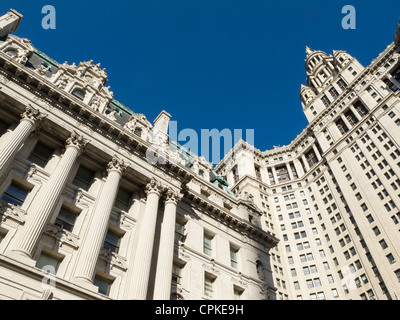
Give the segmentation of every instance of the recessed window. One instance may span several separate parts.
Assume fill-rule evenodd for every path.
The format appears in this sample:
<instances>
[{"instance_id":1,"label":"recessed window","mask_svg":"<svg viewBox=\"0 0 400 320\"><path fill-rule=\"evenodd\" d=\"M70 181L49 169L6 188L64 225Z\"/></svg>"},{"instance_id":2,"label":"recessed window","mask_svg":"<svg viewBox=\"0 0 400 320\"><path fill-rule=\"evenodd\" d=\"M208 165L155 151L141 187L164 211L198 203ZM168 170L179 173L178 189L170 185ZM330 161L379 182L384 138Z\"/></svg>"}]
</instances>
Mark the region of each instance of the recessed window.
<instances>
[{"instance_id":1,"label":"recessed window","mask_svg":"<svg viewBox=\"0 0 400 320\"><path fill-rule=\"evenodd\" d=\"M211 298L213 295L214 287L213 289L214 285L215 278L213 278L210 276L211 275L205 274L204 281L204 295Z\"/></svg>"},{"instance_id":2,"label":"recessed window","mask_svg":"<svg viewBox=\"0 0 400 320\"><path fill-rule=\"evenodd\" d=\"M11 49L7 49L6 48L5 53L12 57L15 57L17 54L16 50L9 48Z\"/></svg>"},{"instance_id":3,"label":"recessed window","mask_svg":"<svg viewBox=\"0 0 400 320\"><path fill-rule=\"evenodd\" d=\"M176 283L177 284L181 284L182 272L183 266L179 264L174 263L173 265L172 272L172 281Z\"/></svg>"},{"instance_id":4,"label":"recessed window","mask_svg":"<svg viewBox=\"0 0 400 320\"><path fill-rule=\"evenodd\" d=\"M108 296L111 287L112 281L109 280L104 278L97 275L96 275L94 279L93 284L98 287L98 292L101 294Z\"/></svg>"},{"instance_id":5,"label":"recessed window","mask_svg":"<svg viewBox=\"0 0 400 320\"><path fill-rule=\"evenodd\" d=\"M53 149L50 148L39 142L38 142L29 157L28 160L42 167L45 167L53 153Z\"/></svg>"},{"instance_id":6,"label":"recessed window","mask_svg":"<svg viewBox=\"0 0 400 320\"><path fill-rule=\"evenodd\" d=\"M126 211L126 212L129 211L130 203L130 201L132 194L128 191L121 188L118 191L115 202L114 206L121 210Z\"/></svg>"},{"instance_id":7,"label":"recessed window","mask_svg":"<svg viewBox=\"0 0 400 320\"><path fill-rule=\"evenodd\" d=\"M238 249L231 246L230 249L230 255L231 267L235 269L238 269Z\"/></svg>"},{"instance_id":8,"label":"recessed window","mask_svg":"<svg viewBox=\"0 0 400 320\"><path fill-rule=\"evenodd\" d=\"M185 223L184 223L180 221L176 221L175 226L175 241L178 242L184 242L186 238L185 233Z\"/></svg>"},{"instance_id":9,"label":"recessed window","mask_svg":"<svg viewBox=\"0 0 400 320\"><path fill-rule=\"evenodd\" d=\"M91 185L94 177L95 172L83 166L80 166L75 177L73 181L73 184L87 191Z\"/></svg>"},{"instance_id":10,"label":"recessed window","mask_svg":"<svg viewBox=\"0 0 400 320\"><path fill-rule=\"evenodd\" d=\"M104 248L108 249L112 252L118 253L120 244L121 236L117 233L111 230L108 230L105 240L104 244Z\"/></svg>"},{"instance_id":11,"label":"recessed window","mask_svg":"<svg viewBox=\"0 0 400 320\"><path fill-rule=\"evenodd\" d=\"M55 224L56 225L68 231L72 232L75 222L77 216L78 215L65 207L62 207L56 219Z\"/></svg>"},{"instance_id":12,"label":"recessed window","mask_svg":"<svg viewBox=\"0 0 400 320\"><path fill-rule=\"evenodd\" d=\"M86 94L85 91L84 91L80 89L75 89L72 91L72 95L73 95L79 99L82 100L84 100Z\"/></svg>"},{"instance_id":13,"label":"recessed window","mask_svg":"<svg viewBox=\"0 0 400 320\"><path fill-rule=\"evenodd\" d=\"M38 268L51 273L55 275L57 271L62 259L59 258L49 254L50 253L42 252L39 257L37 261L35 266Z\"/></svg>"},{"instance_id":14,"label":"recessed window","mask_svg":"<svg viewBox=\"0 0 400 320\"><path fill-rule=\"evenodd\" d=\"M212 244L213 236L207 233L204 233L203 247L203 251L205 255L211 256L212 254Z\"/></svg>"},{"instance_id":15,"label":"recessed window","mask_svg":"<svg viewBox=\"0 0 400 320\"><path fill-rule=\"evenodd\" d=\"M4 193L1 199L8 203L18 206L22 206L23 202L25 201L26 197L30 190L25 186L19 184L15 182L12 182L10 186L8 188Z\"/></svg>"}]
</instances>

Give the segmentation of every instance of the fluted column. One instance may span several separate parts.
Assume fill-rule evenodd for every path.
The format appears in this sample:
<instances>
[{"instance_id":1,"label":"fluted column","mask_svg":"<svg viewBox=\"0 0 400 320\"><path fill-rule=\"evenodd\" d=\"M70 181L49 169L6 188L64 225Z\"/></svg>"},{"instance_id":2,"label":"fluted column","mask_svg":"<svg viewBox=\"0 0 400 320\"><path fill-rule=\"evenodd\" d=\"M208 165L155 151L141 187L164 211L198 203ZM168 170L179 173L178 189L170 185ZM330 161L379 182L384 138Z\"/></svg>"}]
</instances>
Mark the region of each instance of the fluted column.
<instances>
[{"instance_id":1,"label":"fluted column","mask_svg":"<svg viewBox=\"0 0 400 320\"><path fill-rule=\"evenodd\" d=\"M353 105L350 105L349 109L350 109L358 120L359 121L363 120L362 119L361 115L359 113L354 107Z\"/></svg>"},{"instance_id":2,"label":"fluted column","mask_svg":"<svg viewBox=\"0 0 400 320\"><path fill-rule=\"evenodd\" d=\"M117 194L120 180L122 176L123 171L126 167L123 160L120 160L118 157L114 156L107 166L108 176L95 203L94 212L84 243L82 243L81 248L77 262L77 268L75 272L75 279L91 285L93 280L97 261L107 233L109 220Z\"/></svg>"},{"instance_id":3,"label":"fluted column","mask_svg":"<svg viewBox=\"0 0 400 320\"><path fill-rule=\"evenodd\" d=\"M271 169L273 176L275 184L278 184L278 178L275 167L274 165L272 168L271 166Z\"/></svg>"},{"instance_id":4,"label":"fluted column","mask_svg":"<svg viewBox=\"0 0 400 320\"><path fill-rule=\"evenodd\" d=\"M295 159L294 158L293 163L297 172L297 176L300 177L302 177L304 174L305 173L303 168L299 159Z\"/></svg>"},{"instance_id":5,"label":"fluted column","mask_svg":"<svg viewBox=\"0 0 400 320\"><path fill-rule=\"evenodd\" d=\"M32 132L39 127L41 123L46 116L42 114L37 110L29 106L23 114L19 124L12 132L8 137L8 139L4 141L0 147L0 177L4 174L9 166L13 161L17 153Z\"/></svg>"},{"instance_id":6,"label":"fluted column","mask_svg":"<svg viewBox=\"0 0 400 320\"><path fill-rule=\"evenodd\" d=\"M345 116L342 114L340 116L345 125L347 126L348 130L351 130L352 126Z\"/></svg>"},{"instance_id":7,"label":"fluted column","mask_svg":"<svg viewBox=\"0 0 400 320\"><path fill-rule=\"evenodd\" d=\"M321 155L316 145L314 144L313 143L312 147L315 154L319 162L322 158Z\"/></svg>"},{"instance_id":8,"label":"fluted column","mask_svg":"<svg viewBox=\"0 0 400 320\"><path fill-rule=\"evenodd\" d=\"M292 173L291 167L289 161L288 163L287 161L286 166L290 180L294 180L293 171Z\"/></svg>"},{"instance_id":9,"label":"fluted column","mask_svg":"<svg viewBox=\"0 0 400 320\"><path fill-rule=\"evenodd\" d=\"M172 273L174 249L175 228L176 218L176 212L177 204L181 196L171 188L169 188L166 193L164 213L161 229L156 275L153 300L169 300L171 292Z\"/></svg>"},{"instance_id":10,"label":"fluted column","mask_svg":"<svg viewBox=\"0 0 400 320\"><path fill-rule=\"evenodd\" d=\"M29 259L32 258L34 250L56 206L67 181L71 170L76 160L87 142L83 137L73 132L66 142L66 149L59 163L47 182L39 191L27 214L27 220L24 226L17 234L15 240L15 245L11 247L12 252Z\"/></svg>"},{"instance_id":11,"label":"fluted column","mask_svg":"<svg viewBox=\"0 0 400 320\"><path fill-rule=\"evenodd\" d=\"M305 168L306 170L307 173L310 169L310 167L306 158L304 154L302 154L301 157L302 160Z\"/></svg>"},{"instance_id":12,"label":"fluted column","mask_svg":"<svg viewBox=\"0 0 400 320\"><path fill-rule=\"evenodd\" d=\"M133 280L132 282L133 290L132 289L133 299L145 300L147 294L153 248L158 208L161 190L161 184L156 180L153 177L146 187L147 198L145 211L139 232L140 233L137 245L136 253L133 268Z\"/></svg>"}]
</instances>

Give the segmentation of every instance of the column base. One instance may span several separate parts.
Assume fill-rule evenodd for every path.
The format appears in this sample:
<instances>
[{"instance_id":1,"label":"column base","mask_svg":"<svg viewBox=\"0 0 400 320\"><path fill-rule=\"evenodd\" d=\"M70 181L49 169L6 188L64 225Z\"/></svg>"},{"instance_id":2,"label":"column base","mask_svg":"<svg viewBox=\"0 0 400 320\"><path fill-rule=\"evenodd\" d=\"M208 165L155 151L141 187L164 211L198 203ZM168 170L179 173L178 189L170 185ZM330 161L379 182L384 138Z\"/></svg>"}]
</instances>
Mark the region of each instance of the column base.
<instances>
[{"instance_id":1,"label":"column base","mask_svg":"<svg viewBox=\"0 0 400 320\"><path fill-rule=\"evenodd\" d=\"M29 254L23 251L11 250L6 253L6 256L17 261L27 265L31 267L35 267L36 266L36 262L34 259L33 260Z\"/></svg>"}]
</instances>

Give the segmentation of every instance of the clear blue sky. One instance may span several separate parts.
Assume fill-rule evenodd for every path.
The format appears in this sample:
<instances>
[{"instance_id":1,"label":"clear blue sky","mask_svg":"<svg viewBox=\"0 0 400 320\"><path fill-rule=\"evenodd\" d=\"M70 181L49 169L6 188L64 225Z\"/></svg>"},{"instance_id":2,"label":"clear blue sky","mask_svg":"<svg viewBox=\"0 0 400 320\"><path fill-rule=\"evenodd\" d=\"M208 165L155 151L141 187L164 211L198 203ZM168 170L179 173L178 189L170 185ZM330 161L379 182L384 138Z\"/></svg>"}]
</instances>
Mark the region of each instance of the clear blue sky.
<instances>
[{"instance_id":1,"label":"clear blue sky","mask_svg":"<svg viewBox=\"0 0 400 320\"><path fill-rule=\"evenodd\" d=\"M92 59L107 69L109 80L115 98L136 112L145 114L152 122L163 108L172 115L172 120L178 121L178 129L191 128L199 132L203 129L255 129L255 146L262 150L270 149L275 145L287 145L308 125L299 100L299 86L307 81L304 66L305 46L331 53L335 49L345 49L366 67L392 41L400 15L400 0L321 1L311 0L294 1L238 0L116 0L112 1L88 0L66 0L27 1L0 1L1 14L13 8L25 15L16 35L30 39L36 47L60 63L65 61L78 63ZM41 26L42 15L41 10L46 3L56 7L56 30L44 30ZM356 30L344 30L341 26L343 6L349 4L356 8Z\"/></svg>"}]
</instances>

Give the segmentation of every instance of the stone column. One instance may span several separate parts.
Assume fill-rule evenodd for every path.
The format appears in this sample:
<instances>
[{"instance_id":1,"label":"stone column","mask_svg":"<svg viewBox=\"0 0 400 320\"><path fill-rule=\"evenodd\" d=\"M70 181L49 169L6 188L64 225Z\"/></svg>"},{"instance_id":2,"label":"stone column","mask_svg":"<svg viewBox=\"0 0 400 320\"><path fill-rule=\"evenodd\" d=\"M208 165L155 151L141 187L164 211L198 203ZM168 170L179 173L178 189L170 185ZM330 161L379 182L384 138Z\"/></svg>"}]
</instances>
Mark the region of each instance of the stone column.
<instances>
[{"instance_id":1,"label":"stone column","mask_svg":"<svg viewBox=\"0 0 400 320\"><path fill-rule=\"evenodd\" d=\"M152 178L150 182L146 186L147 199L145 211L139 232L140 233L137 245L133 268L133 278L132 282L133 290L132 289L133 299L145 300L147 294L153 248L156 224L161 188L161 184L156 179Z\"/></svg>"},{"instance_id":2,"label":"stone column","mask_svg":"<svg viewBox=\"0 0 400 320\"><path fill-rule=\"evenodd\" d=\"M351 130L352 126L345 116L342 114L340 116L346 126L347 126L348 130Z\"/></svg>"},{"instance_id":3,"label":"stone column","mask_svg":"<svg viewBox=\"0 0 400 320\"><path fill-rule=\"evenodd\" d=\"M81 248L77 262L77 267L74 278L79 282L85 286L85 282L90 288L95 274L95 270L100 251L104 243L108 228L109 219L114 205L123 171L126 167L123 160L120 160L118 157L114 156L107 166L108 175L94 206L94 212L84 243L82 243Z\"/></svg>"},{"instance_id":4,"label":"stone column","mask_svg":"<svg viewBox=\"0 0 400 320\"><path fill-rule=\"evenodd\" d=\"M169 188L166 194L164 214L161 229L156 275L153 300L169 300L171 292L172 273L174 249L176 214L177 203L180 199L180 195L171 188Z\"/></svg>"},{"instance_id":5,"label":"stone column","mask_svg":"<svg viewBox=\"0 0 400 320\"><path fill-rule=\"evenodd\" d=\"M350 105L349 109L350 107L350 109L358 120L359 121L363 120L362 119L361 115L359 113L354 107L353 105Z\"/></svg>"},{"instance_id":6,"label":"stone column","mask_svg":"<svg viewBox=\"0 0 400 320\"><path fill-rule=\"evenodd\" d=\"M316 156L319 162L322 158L321 155L318 149L314 143L312 146L312 147Z\"/></svg>"},{"instance_id":7,"label":"stone column","mask_svg":"<svg viewBox=\"0 0 400 320\"><path fill-rule=\"evenodd\" d=\"M304 154L302 154L301 157L302 160L305 168L306 170L307 173L310 169L310 167Z\"/></svg>"},{"instance_id":8,"label":"stone column","mask_svg":"<svg viewBox=\"0 0 400 320\"><path fill-rule=\"evenodd\" d=\"M305 173L303 168L301 164L299 159L295 159L294 158L293 163L297 172L297 176L300 177L304 175L304 173Z\"/></svg>"},{"instance_id":9,"label":"stone column","mask_svg":"<svg viewBox=\"0 0 400 320\"><path fill-rule=\"evenodd\" d=\"M275 185L278 184L278 179L275 167L274 165L272 168L271 166L271 169L273 176L275 184Z\"/></svg>"},{"instance_id":10,"label":"stone column","mask_svg":"<svg viewBox=\"0 0 400 320\"><path fill-rule=\"evenodd\" d=\"M291 167L289 162L286 163L286 169L287 167L288 174L290 178L290 180L294 180L293 171L292 173Z\"/></svg>"},{"instance_id":11,"label":"stone column","mask_svg":"<svg viewBox=\"0 0 400 320\"><path fill-rule=\"evenodd\" d=\"M0 177L5 173L9 166L14 160L16 155L21 147L25 142L31 133L36 129L38 129L41 123L46 116L42 114L37 110L29 106L23 114L19 124L8 137L8 139L1 144L0 149Z\"/></svg>"},{"instance_id":12,"label":"stone column","mask_svg":"<svg viewBox=\"0 0 400 320\"><path fill-rule=\"evenodd\" d=\"M35 262L30 260L46 226L56 206L63 191L73 165L87 143L85 139L77 134L76 132L72 132L71 136L67 139L65 152L56 168L45 185L42 186L37 195L28 212L26 222L22 229L18 231L14 242L16 246L11 246L12 253L15 253L28 263L32 264Z\"/></svg>"}]
</instances>

